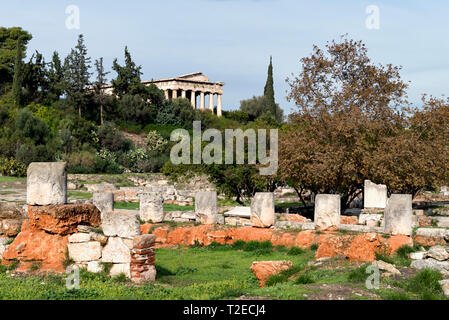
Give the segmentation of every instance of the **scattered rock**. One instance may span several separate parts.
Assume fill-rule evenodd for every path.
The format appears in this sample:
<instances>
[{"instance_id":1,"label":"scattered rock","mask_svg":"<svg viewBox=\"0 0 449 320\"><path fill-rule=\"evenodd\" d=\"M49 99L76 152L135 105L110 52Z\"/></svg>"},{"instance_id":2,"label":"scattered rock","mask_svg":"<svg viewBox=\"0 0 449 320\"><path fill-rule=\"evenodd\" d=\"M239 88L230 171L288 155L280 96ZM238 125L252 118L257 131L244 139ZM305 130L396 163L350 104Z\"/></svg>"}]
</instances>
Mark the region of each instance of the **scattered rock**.
<instances>
[{"instance_id":1,"label":"scattered rock","mask_svg":"<svg viewBox=\"0 0 449 320\"><path fill-rule=\"evenodd\" d=\"M440 285L442 286L444 295L447 297L449 297L449 279L447 279L439 281Z\"/></svg>"},{"instance_id":2,"label":"scattered rock","mask_svg":"<svg viewBox=\"0 0 449 320\"><path fill-rule=\"evenodd\" d=\"M391 274L394 275L399 275L402 273L391 264L385 262L381 260L377 260L379 261L374 261L373 263L379 270L386 271Z\"/></svg>"},{"instance_id":3,"label":"scattered rock","mask_svg":"<svg viewBox=\"0 0 449 320\"><path fill-rule=\"evenodd\" d=\"M449 254L446 249L445 247L438 245L431 247L427 253L427 257L430 257L435 259L439 261L444 261L449 259Z\"/></svg>"},{"instance_id":4,"label":"scattered rock","mask_svg":"<svg viewBox=\"0 0 449 320\"><path fill-rule=\"evenodd\" d=\"M266 280L272 275L278 274L285 270L290 269L293 265L292 261L283 260L281 261L256 261L252 263L251 269L255 275L259 282L260 287L264 287Z\"/></svg>"},{"instance_id":5,"label":"scattered rock","mask_svg":"<svg viewBox=\"0 0 449 320\"><path fill-rule=\"evenodd\" d=\"M410 253L410 259L415 260L421 260L425 258L427 253L426 251L421 251L423 252L414 252Z\"/></svg>"},{"instance_id":6,"label":"scattered rock","mask_svg":"<svg viewBox=\"0 0 449 320\"><path fill-rule=\"evenodd\" d=\"M448 261L444 261L444 262L436 260L432 258L427 258L429 259L421 260L413 260L410 266L416 269L428 269L437 270L441 272L449 272L449 263Z\"/></svg>"},{"instance_id":7,"label":"scattered rock","mask_svg":"<svg viewBox=\"0 0 449 320\"><path fill-rule=\"evenodd\" d=\"M109 273L111 277L117 276L123 273L129 278L131 277L130 272L130 264L128 263L125 263L121 264L113 264L113 265L110 270L110 273Z\"/></svg>"},{"instance_id":8,"label":"scattered rock","mask_svg":"<svg viewBox=\"0 0 449 320\"><path fill-rule=\"evenodd\" d=\"M103 271L103 267L100 263L99 261L90 261L87 265L87 270L90 272L95 273L99 273Z\"/></svg>"}]
</instances>

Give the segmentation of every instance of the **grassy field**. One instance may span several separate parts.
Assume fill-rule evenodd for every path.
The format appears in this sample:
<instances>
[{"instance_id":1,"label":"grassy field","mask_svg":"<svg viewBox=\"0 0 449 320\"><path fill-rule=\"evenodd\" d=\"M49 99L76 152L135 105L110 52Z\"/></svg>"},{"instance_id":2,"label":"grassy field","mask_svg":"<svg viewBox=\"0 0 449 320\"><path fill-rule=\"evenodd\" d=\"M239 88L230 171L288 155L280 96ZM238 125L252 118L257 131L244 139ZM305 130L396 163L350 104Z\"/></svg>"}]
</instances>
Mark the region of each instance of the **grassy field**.
<instances>
[{"instance_id":1,"label":"grassy field","mask_svg":"<svg viewBox=\"0 0 449 320\"><path fill-rule=\"evenodd\" d=\"M21 178L17 177L1 176L0 177L0 183L10 182L14 182L18 181L25 182L26 180L26 178L25 177Z\"/></svg>"},{"instance_id":2,"label":"grassy field","mask_svg":"<svg viewBox=\"0 0 449 320\"><path fill-rule=\"evenodd\" d=\"M345 294L346 299L444 299L438 281L442 277L438 272L426 270L396 279L382 279L379 289L368 290L365 286L367 265L352 264L340 259L331 259L322 264L309 265L308 262L314 261L314 251L281 247L272 248L270 242L247 242L237 241L231 247L214 244L206 248L199 245L177 249L156 249L157 282L144 285L133 285L123 275L113 278L107 277L106 273L96 274L81 270L80 275L80 289L66 290L64 277L53 275L45 277L37 275L9 277L7 267L0 267L0 299L150 299L154 300L163 299L204 299L208 300L233 299L241 296L288 300L325 299L330 295ZM257 280L250 269L252 262L266 260L291 260L295 266L279 275L270 277L265 288L260 289Z\"/></svg>"},{"instance_id":3,"label":"grassy field","mask_svg":"<svg viewBox=\"0 0 449 320\"><path fill-rule=\"evenodd\" d=\"M114 204L114 208L116 209L135 210L139 210L140 206L140 202L115 202ZM193 206L181 206L173 204L164 204L164 210L165 212L178 211L191 211L195 210Z\"/></svg>"}]
</instances>

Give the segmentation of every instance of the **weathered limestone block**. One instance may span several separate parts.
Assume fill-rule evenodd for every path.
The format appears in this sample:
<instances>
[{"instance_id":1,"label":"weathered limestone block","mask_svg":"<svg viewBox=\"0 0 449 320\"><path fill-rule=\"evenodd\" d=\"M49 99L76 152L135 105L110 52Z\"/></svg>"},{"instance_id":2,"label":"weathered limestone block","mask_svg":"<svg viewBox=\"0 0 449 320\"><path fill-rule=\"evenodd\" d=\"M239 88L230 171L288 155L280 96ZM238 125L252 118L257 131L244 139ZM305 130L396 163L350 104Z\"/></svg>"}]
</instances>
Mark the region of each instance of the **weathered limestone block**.
<instances>
[{"instance_id":1,"label":"weathered limestone block","mask_svg":"<svg viewBox=\"0 0 449 320\"><path fill-rule=\"evenodd\" d=\"M102 252L102 259L101 257L102 262L117 263L131 263L131 253L129 248L124 242L122 238L116 237L110 237L107 244L104 248Z\"/></svg>"},{"instance_id":2,"label":"weathered limestone block","mask_svg":"<svg viewBox=\"0 0 449 320\"><path fill-rule=\"evenodd\" d=\"M130 272L130 265L129 263L126 263L122 264L113 264L113 265L110 270L110 273L109 273L111 277L117 276L123 273L129 278L131 277Z\"/></svg>"},{"instance_id":3,"label":"weathered limestone block","mask_svg":"<svg viewBox=\"0 0 449 320\"><path fill-rule=\"evenodd\" d=\"M218 221L217 191L202 191L197 193L196 192L195 203L195 213L199 219L202 224L216 224Z\"/></svg>"},{"instance_id":4,"label":"weathered limestone block","mask_svg":"<svg viewBox=\"0 0 449 320\"><path fill-rule=\"evenodd\" d=\"M119 237L132 239L135 236L140 234L140 223L138 219L137 213L125 212L117 212L108 212L103 215L102 228L104 235L110 237L118 236Z\"/></svg>"},{"instance_id":5,"label":"weathered limestone block","mask_svg":"<svg viewBox=\"0 0 449 320\"><path fill-rule=\"evenodd\" d=\"M411 235L412 231L412 195L402 194L394 194L388 199L385 211L385 232L394 235L398 234L407 235Z\"/></svg>"},{"instance_id":6,"label":"weathered limestone block","mask_svg":"<svg viewBox=\"0 0 449 320\"><path fill-rule=\"evenodd\" d=\"M431 247L427 253L427 257L429 257L439 261L444 261L449 259L449 254L446 249L446 248L440 245L436 245L436 246Z\"/></svg>"},{"instance_id":7,"label":"weathered limestone block","mask_svg":"<svg viewBox=\"0 0 449 320\"><path fill-rule=\"evenodd\" d=\"M253 227L258 227L267 228L275 225L276 221L275 209L274 198L274 194L269 192L264 193L256 193L254 197L251 200L251 222Z\"/></svg>"},{"instance_id":8,"label":"weathered limestone block","mask_svg":"<svg viewBox=\"0 0 449 320\"><path fill-rule=\"evenodd\" d=\"M91 239L90 235L86 233L75 233L75 234L70 235L68 239L69 243L78 243L89 242Z\"/></svg>"},{"instance_id":9,"label":"weathered limestone block","mask_svg":"<svg viewBox=\"0 0 449 320\"><path fill-rule=\"evenodd\" d=\"M74 233L76 233L78 225L99 226L101 220L100 216L100 212L93 204L67 204L65 205L37 206L28 206L29 218L32 225L37 228L53 234L59 234L64 235Z\"/></svg>"},{"instance_id":10,"label":"weathered limestone block","mask_svg":"<svg viewBox=\"0 0 449 320\"><path fill-rule=\"evenodd\" d=\"M40 205L44 206L49 205L61 205L67 203L67 164L64 162L59 162L39 163L35 162L30 164L27 171L27 205Z\"/></svg>"},{"instance_id":11,"label":"weathered limestone block","mask_svg":"<svg viewBox=\"0 0 449 320\"><path fill-rule=\"evenodd\" d=\"M102 217L104 212L108 212L113 211L114 203L114 194L111 192L99 192L97 193L93 193L93 203L99 210Z\"/></svg>"},{"instance_id":12,"label":"weathered limestone block","mask_svg":"<svg viewBox=\"0 0 449 320\"><path fill-rule=\"evenodd\" d=\"M70 257L76 262L87 262L100 259L102 254L101 248L101 244L96 241L89 241L91 242L77 243L69 243L67 246Z\"/></svg>"},{"instance_id":13,"label":"weathered limestone block","mask_svg":"<svg viewBox=\"0 0 449 320\"><path fill-rule=\"evenodd\" d=\"M133 238L133 248L137 249L141 249L151 247L153 246L156 240L156 236L152 234L142 234L144 235L139 235Z\"/></svg>"},{"instance_id":14,"label":"weathered limestone block","mask_svg":"<svg viewBox=\"0 0 449 320\"><path fill-rule=\"evenodd\" d=\"M87 265L87 270L90 272L95 273L99 273L103 271L103 268L99 261L89 261Z\"/></svg>"},{"instance_id":15,"label":"weathered limestone block","mask_svg":"<svg viewBox=\"0 0 449 320\"><path fill-rule=\"evenodd\" d=\"M89 234L90 238L93 241L97 241L101 243L101 245L106 245L108 239L109 238L104 235L96 232L90 232Z\"/></svg>"},{"instance_id":16,"label":"weathered limestone block","mask_svg":"<svg viewBox=\"0 0 449 320\"><path fill-rule=\"evenodd\" d=\"M154 192L139 192L140 202L140 212L139 210L140 218L144 221L150 221L150 220L154 223L159 223L163 221L164 217L164 212L163 205L164 199L160 193Z\"/></svg>"},{"instance_id":17,"label":"weathered limestone block","mask_svg":"<svg viewBox=\"0 0 449 320\"><path fill-rule=\"evenodd\" d=\"M364 208L377 208L382 209L386 207L387 199L387 189L386 185L372 183L370 180L365 180L364 185Z\"/></svg>"},{"instance_id":18,"label":"weathered limestone block","mask_svg":"<svg viewBox=\"0 0 449 320\"><path fill-rule=\"evenodd\" d=\"M314 216L315 228L322 231L327 230L338 230L340 223L340 216L341 212L340 201L340 195L326 194L318 194L315 198L315 205Z\"/></svg>"}]
</instances>

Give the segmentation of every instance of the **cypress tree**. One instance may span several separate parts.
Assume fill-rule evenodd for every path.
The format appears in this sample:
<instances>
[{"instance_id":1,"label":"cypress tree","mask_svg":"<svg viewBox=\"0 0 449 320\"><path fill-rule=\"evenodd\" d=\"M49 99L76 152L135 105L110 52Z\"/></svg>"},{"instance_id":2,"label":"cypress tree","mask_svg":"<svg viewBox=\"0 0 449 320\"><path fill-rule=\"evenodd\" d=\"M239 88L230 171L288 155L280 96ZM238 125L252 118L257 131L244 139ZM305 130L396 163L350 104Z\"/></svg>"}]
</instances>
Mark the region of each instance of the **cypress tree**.
<instances>
[{"instance_id":1,"label":"cypress tree","mask_svg":"<svg viewBox=\"0 0 449 320\"><path fill-rule=\"evenodd\" d=\"M272 62L272 58L270 55L270 63L268 69L268 75L266 84L264 90L264 95L267 111L271 112L274 117L276 117L276 106L274 92L273 70Z\"/></svg>"}]
</instances>

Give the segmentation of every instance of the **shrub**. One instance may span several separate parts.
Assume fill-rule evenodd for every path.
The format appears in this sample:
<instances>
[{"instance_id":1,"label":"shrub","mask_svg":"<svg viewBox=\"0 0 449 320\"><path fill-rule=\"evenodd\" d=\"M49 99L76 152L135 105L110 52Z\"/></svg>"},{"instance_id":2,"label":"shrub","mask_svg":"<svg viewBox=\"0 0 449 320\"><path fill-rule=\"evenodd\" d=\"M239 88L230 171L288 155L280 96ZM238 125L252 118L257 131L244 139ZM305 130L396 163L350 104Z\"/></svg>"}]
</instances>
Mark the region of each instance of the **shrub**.
<instances>
[{"instance_id":1,"label":"shrub","mask_svg":"<svg viewBox=\"0 0 449 320\"><path fill-rule=\"evenodd\" d=\"M366 272L368 265L369 264L365 264L351 271L348 276L348 280L352 282L363 282L367 280L368 275Z\"/></svg>"},{"instance_id":2,"label":"shrub","mask_svg":"<svg viewBox=\"0 0 449 320\"><path fill-rule=\"evenodd\" d=\"M22 163L18 161L17 161L13 158L0 158L0 174L7 176L23 177L26 176L26 166Z\"/></svg>"},{"instance_id":3,"label":"shrub","mask_svg":"<svg viewBox=\"0 0 449 320\"><path fill-rule=\"evenodd\" d=\"M301 274L295 279L295 283L298 284L310 284L315 282L312 276L311 276L307 274Z\"/></svg>"},{"instance_id":4,"label":"shrub","mask_svg":"<svg viewBox=\"0 0 449 320\"><path fill-rule=\"evenodd\" d=\"M306 252L302 249L298 247L291 247L287 253L289 255L300 255Z\"/></svg>"},{"instance_id":5,"label":"shrub","mask_svg":"<svg viewBox=\"0 0 449 320\"><path fill-rule=\"evenodd\" d=\"M442 275L439 271L435 270L424 269L410 279L405 288L410 291L418 294L422 299L427 300L432 300L438 298L443 292L442 286L440 285L439 281L443 279Z\"/></svg>"}]
</instances>

